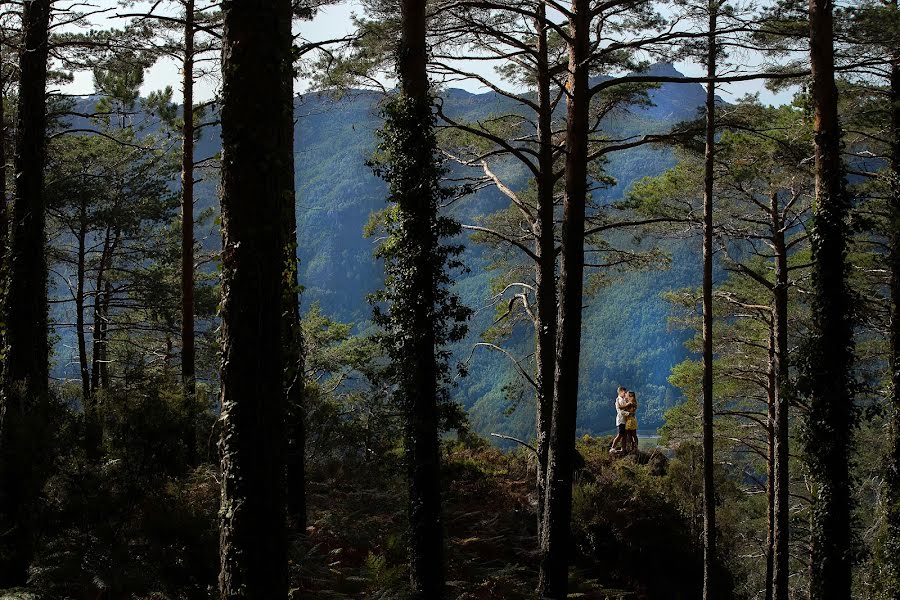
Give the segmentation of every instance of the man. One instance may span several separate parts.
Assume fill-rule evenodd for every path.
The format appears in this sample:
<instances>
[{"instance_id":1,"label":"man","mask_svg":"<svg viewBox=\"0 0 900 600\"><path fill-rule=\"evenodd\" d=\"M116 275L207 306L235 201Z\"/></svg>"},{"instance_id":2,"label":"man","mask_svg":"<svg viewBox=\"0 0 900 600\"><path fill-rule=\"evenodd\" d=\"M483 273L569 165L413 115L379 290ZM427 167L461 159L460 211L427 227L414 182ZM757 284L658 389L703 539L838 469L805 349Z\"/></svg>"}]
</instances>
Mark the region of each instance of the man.
<instances>
[{"instance_id":1,"label":"man","mask_svg":"<svg viewBox=\"0 0 900 600\"><path fill-rule=\"evenodd\" d=\"M621 452L624 448L617 449L617 444L624 445L626 433L625 429L625 425L627 417L627 412L625 408L627 404L626 394L627 390L623 385L618 388L618 394L615 400L617 433L608 452L612 453Z\"/></svg>"}]
</instances>

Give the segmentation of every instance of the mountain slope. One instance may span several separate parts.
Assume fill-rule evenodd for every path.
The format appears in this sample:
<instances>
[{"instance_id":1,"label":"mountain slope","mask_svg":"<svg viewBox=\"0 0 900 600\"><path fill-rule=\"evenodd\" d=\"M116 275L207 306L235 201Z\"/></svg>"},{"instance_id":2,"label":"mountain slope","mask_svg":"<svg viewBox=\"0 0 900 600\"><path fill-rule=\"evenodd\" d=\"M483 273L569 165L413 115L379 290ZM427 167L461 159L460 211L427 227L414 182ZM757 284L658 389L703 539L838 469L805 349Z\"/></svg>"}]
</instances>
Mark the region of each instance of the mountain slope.
<instances>
[{"instance_id":1,"label":"mountain slope","mask_svg":"<svg viewBox=\"0 0 900 600\"><path fill-rule=\"evenodd\" d=\"M380 95L358 90L338 100L318 95L306 95L297 100L295 140L298 229L298 250L304 307L318 301L327 315L366 327L371 311L364 297L381 284L381 267L372 257L374 241L363 237L362 230L371 213L384 207L385 187L366 164L375 145ZM698 284L699 245L692 242L669 243L673 267L662 273L630 273L585 301L579 428L588 433L612 429L614 415L611 400L619 383L637 390L642 402L642 428L660 425L663 411L678 401L678 393L665 381L672 366L686 357L685 333L667 331L668 307L659 294L665 290ZM473 355L468 377L460 380L452 395L468 409L474 428L482 433L502 432L528 439L534 426L531 394L522 393L514 372L501 355L480 350ZM619 116L615 128L632 133L664 130L674 123L694 118L705 97L701 86L694 84L665 84L650 93L654 106ZM619 198L633 181L647 175L656 175L675 162L669 151L643 146L612 156L607 168L618 184L602 192L607 201ZM464 258L472 271L458 279L457 288L465 303L475 308L484 306L490 295L490 274L485 268L489 259L481 248L464 239L467 249ZM444 95L444 109L460 118L474 119L509 110L510 101L494 93L474 94L459 90L447 90ZM484 190L453 207L459 219L502 209L504 201L495 190ZM468 339L456 349L462 359L493 318L493 310L482 310L475 316ZM198 158L218 152L218 130L209 127L198 146ZM205 181L198 191L198 210L217 204L214 182ZM510 343L523 355L528 355L529 336L523 330ZM528 182L524 171L509 172L512 183L523 186ZM669 65L659 65L654 69L667 75L678 73ZM218 237L214 231L207 243L217 245Z\"/></svg>"}]
</instances>

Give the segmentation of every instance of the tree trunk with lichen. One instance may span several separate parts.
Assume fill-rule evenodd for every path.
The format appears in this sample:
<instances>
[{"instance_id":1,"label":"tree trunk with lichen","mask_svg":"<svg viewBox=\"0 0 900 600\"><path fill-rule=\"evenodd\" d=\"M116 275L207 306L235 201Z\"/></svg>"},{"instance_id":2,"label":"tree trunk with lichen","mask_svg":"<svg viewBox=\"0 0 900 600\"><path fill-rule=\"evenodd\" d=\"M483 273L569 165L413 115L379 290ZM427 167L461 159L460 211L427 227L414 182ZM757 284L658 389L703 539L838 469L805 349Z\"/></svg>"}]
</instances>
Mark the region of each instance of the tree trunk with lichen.
<instances>
[{"instance_id":1,"label":"tree trunk with lichen","mask_svg":"<svg viewBox=\"0 0 900 600\"><path fill-rule=\"evenodd\" d=\"M852 576L851 484L849 466L854 417L851 378L853 343L846 259L847 245L847 219L850 205L845 186L841 154L841 129L838 114L838 91L835 81L833 3L826 0L809 0L810 51L812 76L811 99L814 113L816 194L811 235L813 260L812 297L813 337L805 359L809 408L804 436L806 456L815 502L812 510L810 596L812 600L844 600L851 596Z\"/></svg>"},{"instance_id":2,"label":"tree trunk with lichen","mask_svg":"<svg viewBox=\"0 0 900 600\"><path fill-rule=\"evenodd\" d=\"M223 264L221 402L222 406L220 447L222 478L220 518L220 597L224 600L250 600L287 597L286 488L283 323L285 225L282 221L285 203L294 199L292 80L291 4L289 0L232 0L223 2L224 26L222 110L222 182Z\"/></svg>"},{"instance_id":3,"label":"tree trunk with lichen","mask_svg":"<svg viewBox=\"0 0 900 600\"><path fill-rule=\"evenodd\" d=\"M405 233L413 242L410 248L411 260L410 294L420 297L418 302L408 297L391 309L402 311L416 335L410 357L415 364L409 365L403 382L406 411L405 452L409 479L410 573L413 592L417 599L439 599L445 597L445 581L440 486L440 458L437 401L438 393L438 368L435 361L436 342L432 315L435 299L433 294L437 274L431 260L437 243L432 228L432 190L409 178L398 181L398 207L403 215ZM421 171L428 169L426 162L434 161L433 149L428 153L425 127L419 132L414 131L416 124L430 123L432 107L427 71L425 0L400 0L401 36L398 52L398 72L402 97L409 112L398 124L404 131L399 132L409 145L398 152L397 160L423 163ZM414 148L419 150L419 156L413 156Z\"/></svg>"}]
</instances>

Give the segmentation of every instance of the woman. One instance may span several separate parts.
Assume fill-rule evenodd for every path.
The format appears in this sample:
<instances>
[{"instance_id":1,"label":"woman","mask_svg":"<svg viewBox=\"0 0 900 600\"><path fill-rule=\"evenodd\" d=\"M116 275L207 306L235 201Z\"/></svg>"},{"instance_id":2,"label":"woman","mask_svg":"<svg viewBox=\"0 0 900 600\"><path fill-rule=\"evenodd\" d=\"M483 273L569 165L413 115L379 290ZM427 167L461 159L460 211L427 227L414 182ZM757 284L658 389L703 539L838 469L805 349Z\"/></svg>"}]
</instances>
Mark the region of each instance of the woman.
<instances>
[{"instance_id":1,"label":"woman","mask_svg":"<svg viewBox=\"0 0 900 600\"><path fill-rule=\"evenodd\" d=\"M627 391L627 401L625 409L628 413L625 423L626 434L624 442L625 452L634 451L636 454L638 450L638 441L637 432L638 422L636 416L636 411L638 407L635 391Z\"/></svg>"}]
</instances>

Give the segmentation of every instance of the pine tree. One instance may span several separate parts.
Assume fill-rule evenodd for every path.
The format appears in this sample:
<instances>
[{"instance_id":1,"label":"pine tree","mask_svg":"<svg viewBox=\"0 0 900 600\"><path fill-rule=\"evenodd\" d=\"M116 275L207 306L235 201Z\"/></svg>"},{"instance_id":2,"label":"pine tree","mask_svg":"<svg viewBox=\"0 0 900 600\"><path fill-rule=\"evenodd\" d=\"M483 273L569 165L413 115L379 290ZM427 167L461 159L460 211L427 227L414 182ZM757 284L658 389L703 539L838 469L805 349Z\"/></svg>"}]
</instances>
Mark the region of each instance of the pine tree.
<instances>
[{"instance_id":1,"label":"pine tree","mask_svg":"<svg viewBox=\"0 0 900 600\"><path fill-rule=\"evenodd\" d=\"M561 600L567 597L568 583L568 554L571 523L572 483L575 459L575 440L580 352L584 262L585 208L588 192L588 148L590 95L588 89L591 12L588 0L573 0L569 14L569 66L566 131L565 192L563 203L562 246L560 269L556 369L554 381L555 397L552 411L547 461L547 481L538 591L546 597Z\"/></svg>"},{"instance_id":2,"label":"pine tree","mask_svg":"<svg viewBox=\"0 0 900 600\"><path fill-rule=\"evenodd\" d=\"M223 153L222 176L223 268L222 333L223 338L221 442L222 484L220 555L221 559L220 594L223 599L285 598L287 591L287 567L285 521L285 427L283 326L285 255L285 204L294 202L291 22L290 0L231 0L223 3L224 24L222 109L221 114Z\"/></svg>"},{"instance_id":3,"label":"pine tree","mask_svg":"<svg viewBox=\"0 0 900 600\"><path fill-rule=\"evenodd\" d=\"M32 546L30 523L32 516L29 504L40 488L41 422L40 412L49 395L47 268L45 250L45 208L43 190L43 171L46 158L46 89L48 66L50 12L52 0L29 0L24 3L22 16L24 48L20 55L15 151L15 188L12 241L10 255L10 282L5 308L6 336L4 386L0 409L0 545L0 586L8 587L25 583Z\"/></svg>"},{"instance_id":4,"label":"pine tree","mask_svg":"<svg viewBox=\"0 0 900 600\"><path fill-rule=\"evenodd\" d=\"M470 312L449 289L449 269L459 268L460 246L443 244L443 239L460 233L459 223L438 214L439 206L454 193L440 185L445 171L438 160L433 99L427 75L426 20L424 0L402 0L400 4L400 35L395 57L401 92L386 106L379 150L383 158L375 170L388 183L391 205L383 219L388 237L376 254L385 260L385 290L373 296L376 322L384 328L384 343L391 358L396 386L395 399L404 416L404 438L409 496L409 537L410 577L414 596L423 600L445 597L444 535L441 510L439 431L447 411L449 378L447 344L462 339Z\"/></svg>"},{"instance_id":5,"label":"pine tree","mask_svg":"<svg viewBox=\"0 0 900 600\"><path fill-rule=\"evenodd\" d=\"M812 73L811 101L814 113L816 193L812 234L813 268L813 339L805 359L805 386L809 394L809 412L804 435L805 451L815 498L812 521L812 546L810 596L813 600L844 599L851 596L852 553L850 453L855 419L851 380L853 345L850 298L847 282L847 217L850 205L845 185L841 153L841 127L838 116L838 91L835 78L833 4L822 0L811 0L809 6L810 53Z\"/></svg>"}]
</instances>

